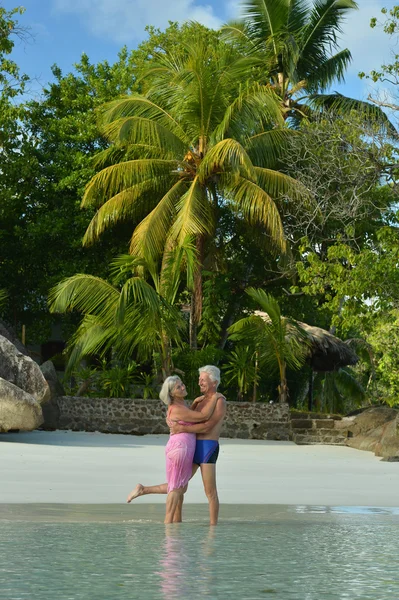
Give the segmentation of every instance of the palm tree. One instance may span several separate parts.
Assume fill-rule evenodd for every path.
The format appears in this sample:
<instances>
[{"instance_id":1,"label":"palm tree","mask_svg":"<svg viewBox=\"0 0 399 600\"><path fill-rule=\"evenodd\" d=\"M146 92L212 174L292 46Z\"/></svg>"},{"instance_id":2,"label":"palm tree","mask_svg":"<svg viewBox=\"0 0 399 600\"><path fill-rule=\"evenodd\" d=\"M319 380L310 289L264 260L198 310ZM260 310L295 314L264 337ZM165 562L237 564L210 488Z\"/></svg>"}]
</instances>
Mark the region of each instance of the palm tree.
<instances>
[{"instance_id":1,"label":"palm tree","mask_svg":"<svg viewBox=\"0 0 399 600\"><path fill-rule=\"evenodd\" d=\"M361 109L370 115L377 116L388 122L381 110L371 104L344 97L339 94L323 94L333 83L344 81L344 74L352 58L349 49L339 49L339 33L346 16L359 7L354 0L314 0L313 5L309 4L308 0L242 0L242 17L240 21L226 25L223 30L227 37L235 41L249 58L249 64L256 66L259 79L268 83L278 96L286 111L285 118L290 117L296 122L309 113L310 106L348 111L353 108Z\"/></svg>"},{"instance_id":2,"label":"palm tree","mask_svg":"<svg viewBox=\"0 0 399 600\"><path fill-rule=\"evenodd\" d=\"M278 370L280 381L278 388L280 402L288 402L288 388L286 376L286 368L298 369L302 367L308 355L308 339L306 334L294 320L282 316L277 301L261 289L249 288L246 293L261 307L261 311L257 311L253 314L238 321L229 328L229 332L232 338L242 340L257 350L259 361L259 367L271 370Z\"/></svg>"},{"instance_id":3,"label":"palm tree","mask_svg":"<svg viewBox=\"0 0 399 600\"><path fill-rule=\"evenodd\" d=\"M263 229L265 241L284 252L285 244L282 222L273 199L282 192L297 198L302 192L294 180L273 169L287 137L294 133L285 127L281 107L271 87L256 85L238 85L240 70L234 49L221 42L211 45L198 36L190 46L155 57L147 73L151 86L145 95L136 94L107 104L101 112L101 129L112 146L98 155L97 166L102 169L88 184L82 203L84 207L93 206L98 209L85 234L84 244L92 244L110 225L128 219L135 225L130 244L130 253L155 261L166 247L181 247L189 238L196 246L198 268L194 278L191 308L191 345L196 347L196 327L201 317L202 287L202 267L207 243L214 238L221 206L227 207L239 218Z\"/></svg>"},{"instance_id":4,"label":"palm tree","mask_svg":"<svg viewBox=\"0 0 399 600\"><path fill-rule=\"evenodd\" d=\"M171 352L171 343L182 344L181 336L187 326L181 312L175 305L183 267L189 274L192 273L194 248L187 246L165 256L160 274L157 265L148 260L128 255L123 255L114 260L111 266L112 283L94 276L83 274L77 274L62 281L50 291L49 302L51 312L62 312L77 310L83 313L83 320L68 344L70 355L68 363L69 372L85 357L91 355L103 356L111 349L114 356L123 360L130 359L133 351L137 352L139 358L143 360L151 358L154 351L160 353L163 379L169 375L172 369Z\"/></svg>"},{"instance_id":5,"label":"palm tree","mask_svg":"<svg viewBox=\"0 0 399 600\"><path fill-rule=\"evenodd\" d=\"M347 367L325 373L316 373L314 380L314 392L316 399L316 409L324 412L341 413L345 413L349 410L362 405L365 398L365 392L362 386L357 379L355 372L351 369Z\"/></svg>"}]
</instances>

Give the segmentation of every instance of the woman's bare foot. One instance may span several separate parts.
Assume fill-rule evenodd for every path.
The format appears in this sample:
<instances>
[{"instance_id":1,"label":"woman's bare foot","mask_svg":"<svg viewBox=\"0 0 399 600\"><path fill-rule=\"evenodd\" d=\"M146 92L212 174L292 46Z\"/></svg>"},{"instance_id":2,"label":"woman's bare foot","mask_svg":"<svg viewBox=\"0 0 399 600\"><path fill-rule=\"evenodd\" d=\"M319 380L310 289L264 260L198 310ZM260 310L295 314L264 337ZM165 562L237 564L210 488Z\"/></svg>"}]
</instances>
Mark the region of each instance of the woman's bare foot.
<instances>
[{"instance_id":1,"label":"woman's bare foot","mask_svg":"<svg viewBox=\"0 0 399 600\"><path fill-rule=\"evenodd\" d=\"M144 487L143 485L139 483L136 486L128 496L127 501L127 503L129 503L134 499L142 495L143 495Z\"/></svg>"}]
</instances>

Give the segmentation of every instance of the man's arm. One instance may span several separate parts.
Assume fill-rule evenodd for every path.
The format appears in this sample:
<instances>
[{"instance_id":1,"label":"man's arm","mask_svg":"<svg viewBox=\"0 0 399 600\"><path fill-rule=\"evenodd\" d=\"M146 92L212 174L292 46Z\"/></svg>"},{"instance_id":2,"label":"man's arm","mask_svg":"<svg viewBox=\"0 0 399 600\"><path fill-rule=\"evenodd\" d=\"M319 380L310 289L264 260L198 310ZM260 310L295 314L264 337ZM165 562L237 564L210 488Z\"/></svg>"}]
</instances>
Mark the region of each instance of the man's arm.
<instances>
[{"instance_id":1,"label":"man's arm","mask_svg":"<svg viewBox=\"0 0 399 600\"><path fill-rule=\"evenodd\" d=\"M178 424L179 423L173 423L170 428L171 433L175 434L176 433L188 432L189 433L206 433L212 429L217 423L224 418L226 410L226 401L224 396L220 395L217 402L216 407L211 417L208 421L187 426Z\"/></svg>"}]
</instances>

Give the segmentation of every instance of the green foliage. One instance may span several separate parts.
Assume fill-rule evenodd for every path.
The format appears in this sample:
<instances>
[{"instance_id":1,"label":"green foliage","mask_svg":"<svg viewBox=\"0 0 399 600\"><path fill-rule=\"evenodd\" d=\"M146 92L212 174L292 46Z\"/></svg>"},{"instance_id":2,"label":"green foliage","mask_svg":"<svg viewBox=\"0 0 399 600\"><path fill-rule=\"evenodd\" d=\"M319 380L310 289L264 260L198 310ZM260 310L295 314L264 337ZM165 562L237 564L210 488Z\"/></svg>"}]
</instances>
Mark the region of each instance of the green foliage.
<instances>
[{"instance_id":1,"label":"green foliage","mask_svg":"<svg viewBox=\"0 0 399 600\"><path fill-rule=\"evenodd\" d=\"M110 369L103 369L100 373L99 381L101 389L104 390L106 397L131 397L132 393L132 386L134 382L134 376L137 369L137 364L133 362L129 362L125 367L115 366Z\"/></svg>"},{"instance_id":2,"label":"green foliage","mask_svg":"<svg viewBox=\"0 0 399 600\"><path fill-rule=\"evenodd\" d=\"M192 267L191 246L187 246L165 254L161 271L159 273L159 264L129 255L122 255L111 263L112 283L100 278L89 275L79 274L62 281L51 290L49 298L50 310L54 312L80 311L85 316L68 345L69 355L68 371L76 367L84 357L99 354L103 356L111 350L121 361L130 360L134 351L140 360L150 359L154 351L161 354L163 378L170 374L171 366L170 346L172 341L179 346L182 342L181 335L185 328L185 324L182 313L174 306L181 278L183 263L189 274Z\"/></svg>"},{"instance_id":3,"label":"green foliage","mask_svg":"<svg viewBox=\"0 0 399 600\"><path fill-rule=\"evenodd\" d=\"M173 358L173 363L176 369L176 373L182 376L187 389L189 398L194 398L198 396L198 381L199 375L198 368L209 364L218 365L223 361L225 354L222 350L210 345L198 350L193 350L186 344L182 348L174 350L172 354ZM222 384L220 389L222 392L224 383L222 379Z\"/></svg>"},{"instance_id":4,"label":"green foliage","mask_svg":"<svg viewBox=\"0 0 399 600\"><path fill-rule=\"evenodd\" d=\"M5 305L7 301L8 297L8 294L6 290L4 290L0 289L0 309L2 309Z\"/></svg>"},{"instance_id":5,"label":"green foliage","mask_svg":"<svg viewBox=\"0 0 399 600\"><path fill-rule=\"evenodd\" d=\"M233 324L229 329L232 339L238 339L248 344L259 357L259 365L261 369L266 368L269 372L278 371L280 380L279 395L281 402L287 401L288 393L286 374L287 366L292 369L300 369L303 365L308 354L308 340L306 334L296 322L286 317L282 317L279 306L277 301L262 290L250 288L247 293L263 311L256 311L254 315L244 318Z\"/></svg>"},{"instance_id":6,"label":"green foliage","mask_svg":"<svg viewBox=\"0 0 399 600\"><path fill-rule=\"evenodd\" d=\"M237 400L250 399L248 394L251 394L253 400L256 387L259 382L258 361L258 352L249 346L237 345L233 351L228 355L224 369L225 381L228 386L234 385L238 390Z\"/></svg>"},{"instance_id":7,"label":"green foliage","mask_svg":"<svg viewBox=\"0 0 399 600\"><path fill-rule=\"evenodd\" d=\"M314 298L322 298L323 310L328 310L332 316L332 325L337 327L341 333L348 334L352 330L372 331L377 314L384 314L390 307L399 305L399 276L397 266L399 258L399 239L397 227L387 226L378 230L374 236L369 238L367 243L363 249L357 250L346 244L338 243L329 247L324 260L315 252L303 250L307 260L297 264L300 287L295 288Z\"/></svg>"},{"instance_id":8,"label":"green foliage","mask_svg":"<svg viewBox=\"0 0 399 600\"><path fill-rule=\"evenodd\" d=\"M8 58L12 51L15 44L14 37L23 37L25 31L18 25L18 21L15 17L23 14L26 10L22 7L17 7L7 11L3 6L0 6L0 99L13 98L22 93L28 78L26 75L20 75L19 66L13 61Z\"/></svg>"},{"instance_id":9,"label":"green foliage","mask_svg":"<svg viewBox=\"0 0 399 600\"><path fill-rule=\"evenodd\" d=\"M248 0L242 3L241 20L221 28L225 35L236 46L245 57L244 62L256 81L266 81L276 92L284 108L285 118L290 120L294 126L313 113L311 107L315 108L317 112L321 109L334 107L335 111L345 114L352 109L379 117L384 122L388 121L384 113L371 104L344 97L338 93L330 94L322 94L336 81L343 82L345 72L352 59L350 49L339 49L339 33L346 16L358 8L357 3L352 0L324 0L310 3L305 0L297 0L288 2L284 0Z\"/></svg>"},{"instance_id":10,"label":"green foliage","mask_svg":"<svg viewBox=\"0 0 399 600\"><path fill-rule=\"evenodd\" d=\"M373 328L367 339L375 351L377 383L376 383L375 398L388 404L394 406L399 404L399 354L398 350L399 338L399 311L397 308L380 316Z\"/></svg>"},{"instance_id":11,"label":"green foliage","mask_svg":"<svg viewBox=\"0 0 399 600\"><path fill-rule=\"evenodd\" d=\"M337 414L344 414L362 405L365 399L365 392L356 375L353 369L346 367L336 371L315 374L314 383L314 389L315 407L318 411Z\"/></svg>"},{"instance_id":12,"label":"green foliage","mask_svg":"<svg viewBox=\"0 0 399 600\"><path fill-rule=\"evenodd\" d=\"M84 396L93 397L120 398L131 397L135 397L135 383L138 367L137 363L130 361L123 366L112 361L109 365L106 360L102 360L99 366L90 366L74 370L70 375L65 378L64 384L68 392L73 395L79 392Z\"/></svg>"}]
</instances>

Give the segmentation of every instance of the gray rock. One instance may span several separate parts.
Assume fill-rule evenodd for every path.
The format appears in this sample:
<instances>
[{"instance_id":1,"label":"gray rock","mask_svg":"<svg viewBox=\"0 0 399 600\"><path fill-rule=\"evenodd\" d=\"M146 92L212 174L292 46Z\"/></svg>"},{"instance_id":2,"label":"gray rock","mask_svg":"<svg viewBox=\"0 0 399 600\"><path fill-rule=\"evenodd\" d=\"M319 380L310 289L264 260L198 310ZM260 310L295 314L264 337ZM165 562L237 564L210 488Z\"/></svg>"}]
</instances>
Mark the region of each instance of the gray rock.
<instances>
[{"instance_id":1,"label":"gray rock","mask_svg":"<svg viewBox=\"0 0 399 600\"><path fill-rule=\"evenodd\" d=\"M35 429L41 425L43 421L42 409L40 404L34 397L10 382L0 378L0 432L5 432L11 429L27 430L31 430Z\"/></svg>"},{"instance_id":2,"label":"gray rock","mask_svg":"<svg viewBox=\"0 0 399 600\"><path fill-rule=\"evenodd\" d=\"M40 404L47 401L50 397L50 389L38 365L29 357L23 354L16 348L12 342L0 335L0 377L16 386L34 397Z\"/></svg>"},{"instance_id":3,"label":"gray rock","mask_svg":"<svg viewBox=\"0 0 399 600\"><path fill-rule=\"evenodd\" d=\"M353 448L369 451L373 451L376 455L385 458L395 457L399 452L399 414L398 410L387 407L380 406L371 408L363 412L354 418L353 422L349 425L348 430L352 433L352 437L347 440L347 445Z\"/></svg>"},{"instance_id":4,"label":"gray rock","mask_svg":"<svg viewBox=\"0 0 399 600\"><path fill-rule=\"evenodd\" d=\"M50 360L42 364L40 368L49 386L50 392L50 396L47 402L42 405L44 423L42 428L46 430L53 430L59 428L60 418L60 410L58 405L57 398L65 395L64 389L58 378L53 362Z\"/></svg>"},{"instance_id":5,"label":"gray rock","mask_svg":"<svg viewBox=\"0 0 399 600\"><path fill-rule=\"evenodd\" d=\"M8 326L0 319L0 336L2 336L9 340L17 349L20 353L26 356L29 356L28 352L24 345L18 339L10 327Z\"/></svg>"},{"instance_id":6,"label":"gray rock","mask_svg":"<svg viewBox=\"0 0 399 600\"><path fill-rule=\"evenodd\" d=\"M49 360L40 365L40 369L49 385L51 393L51 397L54 398L65 395L65 391L59 379L53 363L51 360Z\"/></svg>"},{"instance_id":7,"label":"gray rock","mask_svg":"<svg viewBox=\"0 0 399 600\"><path fill-rule=\"evenodd\" d=\"M376 444L375 452L376 456L380 456L387 459L399 460L399 412L396 417L392 420L388 422L384 428L380 441Z\"/></svg>"}]
</instances>

